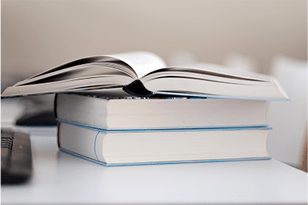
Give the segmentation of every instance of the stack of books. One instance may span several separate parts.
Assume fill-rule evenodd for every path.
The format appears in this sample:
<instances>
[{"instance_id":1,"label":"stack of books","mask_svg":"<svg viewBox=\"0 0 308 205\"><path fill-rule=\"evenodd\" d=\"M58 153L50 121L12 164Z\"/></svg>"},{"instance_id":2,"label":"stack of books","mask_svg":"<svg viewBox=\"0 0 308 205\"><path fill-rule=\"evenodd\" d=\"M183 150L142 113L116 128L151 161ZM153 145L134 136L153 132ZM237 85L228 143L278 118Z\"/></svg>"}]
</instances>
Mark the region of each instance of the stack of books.
<instances>
[{"instance_id":1,"label":"stack of books","mask_svg":"<svg viewBox=\"0 0 308 205\"><path fill-rule=\"evenodd\" d=\"M258 160L269 159L266 149L266 138L270 129L266 122L266 101L271 100L289 100L273 77L263 75L235 73L216 65L207 64L201 68L189 67L167 67L159 56L146 52L133 52L121 54L80 59L54 68L22 81L7 89L2 93L2 97L7 97L49 93L56 93L55 104L55 113L59 122L58 129L58 145L60 150L106 166L177 163L189 163L219 161Z\"/></svg>"}]
</instances>

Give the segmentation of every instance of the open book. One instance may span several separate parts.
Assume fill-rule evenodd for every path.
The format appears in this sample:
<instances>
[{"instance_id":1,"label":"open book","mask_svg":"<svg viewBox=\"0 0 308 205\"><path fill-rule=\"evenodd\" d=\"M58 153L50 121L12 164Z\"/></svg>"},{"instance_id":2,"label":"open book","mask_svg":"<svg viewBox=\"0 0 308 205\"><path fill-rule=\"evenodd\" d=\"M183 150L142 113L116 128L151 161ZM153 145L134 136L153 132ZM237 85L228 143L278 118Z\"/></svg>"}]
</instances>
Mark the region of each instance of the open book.
<instances>
[{"instance_id":1,"label":"open book","mask_svg":"<svg viewBox=\"0 0 308 205\"><path fill-rule=\"evenodd\" d=\"M273 78L269 76L257 74L237 74L221 66L209 64L202 68L190 67L167 67L162 59L157 55L147 52L132 52L119 54L85 58L73 61L41 73L17 83L13 86L9 87L2 93L2 97L9 97L50 93L73 92L89 93L105 95L146 97L157 96L188 96L203 97L226 98L259 99L287 99L286 95Z\"/></svg>"}]
</instances>

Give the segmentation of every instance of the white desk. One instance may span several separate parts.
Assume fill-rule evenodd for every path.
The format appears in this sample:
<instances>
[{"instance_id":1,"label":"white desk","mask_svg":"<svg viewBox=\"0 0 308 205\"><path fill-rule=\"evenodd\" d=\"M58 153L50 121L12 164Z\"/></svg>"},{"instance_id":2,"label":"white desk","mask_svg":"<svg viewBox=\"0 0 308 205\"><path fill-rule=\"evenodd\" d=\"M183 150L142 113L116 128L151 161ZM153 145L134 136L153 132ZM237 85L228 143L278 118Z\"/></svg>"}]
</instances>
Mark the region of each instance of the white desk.
<instances>
[{"instance_id":1,"label":"white desk","mask_svg":"<svg viewBox=\"0 0 308 205\"><path fill-rule=\"evenodd\" d=\"M188 164L160 165L116 167L105 167L58 151L55 133L49 130L49 135L32 135L31 139L34 170L32 179L25 185L1 186L1 204L111 204L120 204L124 203L133 204L162 204L198 204L232 204L307 204L307 174L275 160L240 162L231 162Z\"/></svg>"},{"instance_id":2,"label":"white desk","mask_svg":"<svg viewBox=\"0 0 308 205\"><path fill-rule=\"evenodd\" d=\"M126 167L105 167L58 151L55 136L31 136L34 170L33 177L26 185L2 186L2 204L45 204L50 203L71 204L134 203L149 203L153 204L162 203L187 203L191 204L200 203L204 204L209 203L219 204L224 203L249 203L279 204L283 203L292 204L307 203L307 174L275 160L240 162L207 163L195 164L165 165L134 166Z\"/></svg>"}]
</instances>

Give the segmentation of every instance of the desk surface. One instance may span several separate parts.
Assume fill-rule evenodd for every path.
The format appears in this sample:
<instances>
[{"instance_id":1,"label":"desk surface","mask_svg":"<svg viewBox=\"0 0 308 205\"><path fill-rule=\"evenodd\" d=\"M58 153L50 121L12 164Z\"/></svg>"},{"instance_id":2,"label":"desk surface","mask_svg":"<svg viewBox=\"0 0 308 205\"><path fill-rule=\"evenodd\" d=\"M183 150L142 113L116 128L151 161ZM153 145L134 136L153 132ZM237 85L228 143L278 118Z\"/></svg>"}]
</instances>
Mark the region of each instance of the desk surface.
<instances>
[{"instance_id":1,"label":"desk surface","mask_svg":"<svg viewBox=\"0 0 308 205\"><path fill-rule=\"evenodd\" d=\"M189 164L158 165L115 167L106 167L60 152L57 148L55 127L51 129L36 129L31 136L31 140L33 159L33 176L29 182L23 185L11 185L1 186L1 204L109 204L134 203L151 204L176 204L180 203L189 204L232 204L307 204L307 174L273 159L263 161L229 162ZM10 121L2 121L2 126L9 126Z\"/></svg>"},{"instance_id":2,"label":"desk surface","mask_svg":"<svg viewBox=\"0 0 308 205\"><path fill-rule=\"evenodd\" d=\"M32 179L25 185L2 186L2 204L43 204L52 203L69 204L122 203L187 203L191 204L198 203L212 203L216 204L233 203L254 203L275 204L288 203L292 204L299 203L307 203L307 174L273 159L262 161L206 163L192 164L157 165L117 167L105 167L58 151L55 136L39 136L31 135L34 171Z\"/></svg>"}]
</instances>

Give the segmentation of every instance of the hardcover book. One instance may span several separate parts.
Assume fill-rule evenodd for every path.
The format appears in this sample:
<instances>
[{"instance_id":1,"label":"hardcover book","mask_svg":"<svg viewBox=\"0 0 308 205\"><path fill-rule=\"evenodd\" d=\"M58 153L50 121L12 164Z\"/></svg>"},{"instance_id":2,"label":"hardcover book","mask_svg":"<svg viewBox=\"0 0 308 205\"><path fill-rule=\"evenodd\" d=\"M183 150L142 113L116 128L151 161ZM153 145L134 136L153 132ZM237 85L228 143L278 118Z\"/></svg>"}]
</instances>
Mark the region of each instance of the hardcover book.
<instances>
[{"instance_id":1,"label":"hardcover book","mask_svg":"<svg viewBox=\"0 0 308 205\"><path fill-rule=\"evenodd\" d=\"M66 123L60 123L58 129L58 145L60 150L103 165L108 166L136 165L151 164L188 163L245 160L259 160L270 159L266 150L266 140L268 132L270 128L265 127L222 129L192 129L156 130L154 133L149 130L137 130L133 131L123 130L111 131L99 129L92 129L88 127L75 125Z\"/></svg>"},{"instance_id":2,"label":"hardcover book","mask_svg":"<svg viewBox=\"0 0 308 205\"><path fill-rule=\"evenodd\" d=\"M97 128L109 130L130 129L171 129L175 128L214 127L232 127L255 126L266 126L266 101L258 100L224 99L183 98L169 98L165 99L151 98L111 98L92 96L88 96L77 94L65 94L61 93L56 95L55 102L55 113L59 121L65 121Z\"/></svg>"}]
</instances>

